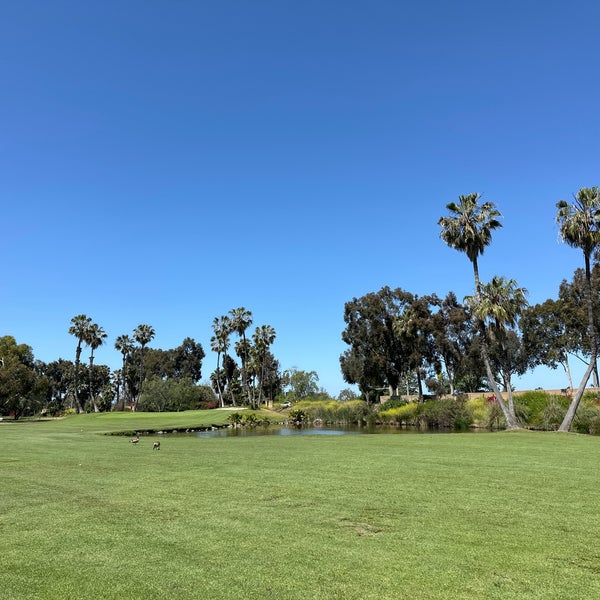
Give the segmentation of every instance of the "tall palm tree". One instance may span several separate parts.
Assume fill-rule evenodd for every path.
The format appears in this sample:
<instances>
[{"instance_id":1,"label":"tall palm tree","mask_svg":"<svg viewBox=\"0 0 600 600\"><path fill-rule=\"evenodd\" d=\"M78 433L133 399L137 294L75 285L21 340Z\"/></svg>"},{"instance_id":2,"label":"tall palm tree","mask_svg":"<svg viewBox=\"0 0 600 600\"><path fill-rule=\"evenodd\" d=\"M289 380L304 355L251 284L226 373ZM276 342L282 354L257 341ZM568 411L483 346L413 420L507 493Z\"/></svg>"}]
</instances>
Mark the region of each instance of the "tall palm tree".
<instances>
[{"instance_id":1,"label":"tall palm tree","mask_svg":"<svg viewBox=\"0 0 600 600\"><path fill-rule=\"evenodd\" d=\"M124 334L117 337L114 345L115 349L122 354L123 364L121 372L122 374L121 378L122 382L122 393L123 399L121 404L121 410L125 410L125 405L127 394L127 371L128 361L133 350L134 346L133 340L128 335Z\"/></svg>"},{"instance_id":2,"label":"tall palm tree","mask_svg":"<svg viewBox=\"0 0 600 600\"><path fill-rule=\"evenodd\" d=\"M263 325L256 328L253 336L253 340L259 359L260 366L259 389L258 403L260 404L263 399L263 385L265 373L265 367L267 352L275 340L276 336L275 329L269 325Z\"/></svg>"},{"instance_id":3,"label":"tall palm tree","mask_svg":"<svg viewBox=\"0 0 600 600\"><path fill-rule=\"evenodd\" d=\"M240 307L229 311L232 331L235 331L240 337L243 343L235 345L240 351L239 355L242 362L242 385L245 390L249 403L250 401L250 395L249 391L247 365L249 353L249 346L246 339L245 333L247 329L252 323L252 312L242 307Z\"/></svg>"},{"instance_id":4,"label":"tall palm tree","mask_svg":"<svg viewBox=\"0 0 600 600\"><path fill-rule=\"evenodd\" d=\"M140 324L134 329L133 334L135 340L139 343L141 348L140 355L140 373L139 384L138 399L141 394L143 381L144 381L144 350L146 346L155 336L155 331L152 326L145 324Z\"/></svg>"},{"instance_id":5,"label":"tall palm tree","mask_svg":"<svg viewBox=\"0 0 600 600\"><path fill-rule=\"evenodd\" d=\"M526 297L527 289L517 286L516 280L495 276L491 282L481 285L479 294L473 297L468 297L467 302L476 318L484 325L485 333L489 335L492 340L497 342L503 350L506 350L506 344L508 331L516 326L518 317L528 305ZM510 374L506 373L508 379L504 382L508 400L508 410L512 419L516 420L512 390L510 383Z\"/></svg>"},{"instance_id":6,"label":"tall palm tree","mask_svg":"<svg viewBox=\"0 0 600 600\"><path fill-rule=\"evenodd\" d=\"M481 286L478 267L478 258L491 242L492 232L502 226L499 219L501 215L492 202L479 203L481 196L478 192L459 197L459 203L452 202L446 205L451 214L437 220L442 229L440 235L441 239L450 247L465 253L472 263L474 275L476 299L479 301ZM482 357L485 367L489 383L502 410L509 429L519 428L518 423L506 405L492 373L484 325L480 320L477 325L481 332L481 339Z\"/></svg>"},{"instance_id":7,"label":"tall palm tree","mask_svg":"<svg viewBox=\"0 0 600 600\"><path fill-rule=\"evenodd\" d=\"M598 352L598 342L594 320L591 278L591 259L593 254L600 246L600 187L595 187L580 189L574 197L574 202L570 204L563 200L559 201L556 206L558 210L556 220L559 225L559 233L562 240L572 247L581 249L584 255L585 273L585 299L588 317L588 333L591 351L589 364L561 425L558 431L569 431L590 376L596 365Z\"/></svg>"},{"instance_id":8,"label":"tall palm tree","mask_svg":"<svg viewBox=\"0 0 600 600\"><path fill-rule=\"evenodd\" d=\"M67 332L77 338L77 343L75 361L74 384L74 400L76 410L80 413L84 412L79 399L79 374L80 360L82 348L88 329L92 323L92 319L84 314L80 314L71 319L71 326Z\"/></svg>"},{"instance_id":9,"label":"tall palm tree","mask_svg":"<svg viewBox=\"0 0 600 600\"><path fill-rule=\"evenodd\" d=\"M100 412L95 400L95 397L93 387L93 378L92 374L93 370L94 354L95 350L104 343L104 341L108 336L102 327L95 323L91 323L86 332L84 341L91 349L89 360L89 392L91 401L95 412Z\"/></svg>"},{"instance_id":10,"label":"tall palm tree","mask_svg":"<svg viewBox=\"0 0 600 600\"><path fill-rule=\"evenodd\" d=\"M218 389L218 393L221 407L224 406L223 392L221 388L220 365L220 360L221 354L225 354L229 346L229 337L231 329L231 322L228 316L222 316L218 318L215 316L212 326L214 333L210 340L211 346L211 350L217 353L217 357L216 380Z\"/></svg>"},{"instance_id":11,"label":"tall palm tree","mask_svg":"<svg viewBox=\"0 0 600 600\"><path fill-rule=\"evenodd\" d=\"M438 220L438 224L443 228L439 236L450 247L465 253L471 262L473 267L476 289L477 291L480 283L478 265L478 258L491 242L492 231L503 226L498 219L502 216L493 203L489 202L478 204L481 196L478 192L459 197L459 203L452 202L446 205L451 214Z\"/></svg>"}]
</instances>

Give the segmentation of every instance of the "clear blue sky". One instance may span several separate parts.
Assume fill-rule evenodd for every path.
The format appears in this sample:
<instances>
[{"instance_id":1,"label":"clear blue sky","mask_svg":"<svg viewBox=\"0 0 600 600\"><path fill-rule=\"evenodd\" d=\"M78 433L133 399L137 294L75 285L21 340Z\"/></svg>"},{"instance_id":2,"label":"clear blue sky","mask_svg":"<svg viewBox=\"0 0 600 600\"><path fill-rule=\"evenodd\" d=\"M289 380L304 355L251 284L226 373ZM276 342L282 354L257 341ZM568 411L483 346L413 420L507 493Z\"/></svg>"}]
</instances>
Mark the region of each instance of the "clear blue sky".
<instances>
[{"instance_id":1,"label":"clear blue sky","mask_svg":"<svg viewBox=\"0 0 600 600\"><path fill-rule=\"evenodd\" d=\"M2 202L0 333L32 346L37 359L74 358L75 341L67 332L71 316L85 312L108 331L108 344L97 351L97 360L118 368L121 356L113 349L114 338L145 322L156 328L154 347L173 348L189 335L205 347L204 378L214 369L216 360L209 347L212 319L242 305L254 313L254 326L268 323L277 330L274 352L283 367L318 371L321 385L334 395L346 386L339 371L344 302L387 285L421 294L454 292L461 298L472 291L472 269L465 256L446 247L439 237L438 219L461 193L480 192L503 212L503 226L479 262L482 279L503 274L528 289L531 304L556 296L559 283L583 263L581 254L558 241L555 203L582 188L600 184L598 2L286 1L19 1L0 5L0 191ZM565 386L563 372L528 374L523 386Z\"/></svg>"}]
</instances>

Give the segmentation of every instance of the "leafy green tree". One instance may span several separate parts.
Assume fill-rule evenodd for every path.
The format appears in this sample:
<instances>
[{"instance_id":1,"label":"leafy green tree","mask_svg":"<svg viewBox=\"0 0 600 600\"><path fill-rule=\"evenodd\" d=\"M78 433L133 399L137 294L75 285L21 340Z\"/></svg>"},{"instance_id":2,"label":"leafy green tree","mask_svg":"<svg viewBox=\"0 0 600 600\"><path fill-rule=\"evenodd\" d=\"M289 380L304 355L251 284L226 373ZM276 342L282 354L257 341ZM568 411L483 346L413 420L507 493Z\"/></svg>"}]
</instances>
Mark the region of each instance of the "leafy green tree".
<instances>
[{"instance_id":1,"label":"leafy green tree","mask_svg":"<svg viewBox=\"0 0 600 600\"><path fill-rule=\"evenodd\" d=\"M189 378L184 377L179 379L175 378L162 379L158 377L152 376L145 381L143 390L139 402L139 409L144 411L155 412L171 411L176 412L201 408L205 404L211 403L213 408L217 406L217 399L208 386L202 385L197 385Z\"/></svg>"},{"instance_id":2,"label":"leafy green tree","mask_svg":"<svg viewBox=\"0 0 600 600\"><path fill-rule=\"evenodd\" d=\"M362 392L369 401L374 400L381 393L383 386L388 386L391 395L396 395L401 377L409 368L408 350L403 345L395 323L402 315L407 306L413 301L413 295L400 289L393 290L386 286L376 293L369 293L346 303L344 309L344 319L346 327L342 334L342 340L351 347L339 359L345 381L351 384L358 384Z\"/></svg>"},{"instance_id":3,"label":"leafy green tree","mask_svg":"<svg viewBox=\"0 0 600 600\"><path fill-rule=\"evenodd\" d=\"M282 378L283 387L287 397L295 401L306 399L319 392L319 388L318 384L319 378L317 372L313 371L305 371L292 368L284 371Z\"/></svg>"},{"instance_id":4,"label":"leafy green tree","mask_svg":"<svg viewBox=\"0 0 600 600\"><path fill-rule=\"evenodd\" d=\"M25 344L17 344L15 338L11 336L2 336L0 340L0 414L10 414L16 419L26 414L33 414L41 405L41 396L37 387L39 378L34 369L34 358L32 348Z\"/></svg>"},{"instance_id":5,"label":"leafy green tree","mask_svg":"<svg viewBox=\"0 0 600 600\"><path fill-rule=\"evenodd\" d=\"M555 300L549 299L542 303L527 307L521 315L519 325L522 335L524 351L531 361L531 367L542 365L555 369L559 364L564 368L569 384L569 389L573 388L569 359L569 353L576 354L577 349L580 345L580 335L574 335L565 318L565 305L563 300Z\"/></svg>"},{"instance_id":6,"label":"leafy green tree","mask_svg":"<svg viewBox=\"0 0 600 600\"><path fill-rule=\"evenodd\" d=\"M475 340L476 331L474 330L472 317L467 307L459 302L453 292L449 292L439 305L439 309L432 316L431 323L433 339L434 352L437 358L436 363L443 367L449 387L449 393L453 396L458 388L461 392L476 391L480 389L482 380L485 376L485 368L481 360L481 354L479 345ZM436 374L440 375L441 367Z\"/></svg>"},{"instance_id":7,"label":"leafy green tree","mask_svg":"<svg viewBox=\"0 0 600 600\"><path fill-rule=\"evenodd\" d=\"M205 356L204 350L201 344L197 342L192 338L186 337L179 346L173 349L173 363L174 371L171 376L178 380L185 379L189 379L196 384L202 378L202 362Z\"/></svg>"},{"instance_id":8,"label":"leafy green tree","mask_svg":"<svg viewBox=\"0 0 600 600\"><path fill-rule=\"evenodd\" d=\"M432 307L440 302L435 295L420 297L416 295L405 293L406 305L401 314L397 316L393 324L394 333L398 336L405 359L407 367L416 375L419 401L423 401L423 382L428 367L434 363L435 357Z\"/></svg>"},{"instance_id":9,"label":"leafy green tree","mask_svg":"<svg viewBox=\"0 0 600 600\"><path fill-rule=\"evenodd\" d=\"M477 193L459 197L459 203L450 202L446 207L450 215L439 219L438 223L442 229L440 235L441 239L450 247L465 253L472 264L475 283L475 294L478 302L481 292L481 285L478 267L478 257L483 254L486 247L491 243L492 231L501 227L499 220L500 214L492 202L479 203L481 196ZM485 366L489 383L506 420L507 428L514 429L519 427L518 422L507 406L497 385L491 367L487 342L483 325L480 320L479 325L482 330L481 343L482 358Z\"/></svg>"},{"instance_id":10,"label":"leafy green tree","mask_svg":"<svg viewBox=\"0 0 600 600\"><path fill-rule=\"evenodd\" d=\"M591 261L593 253L600 247L600 187L580 188L571 205L562 199L557 204L557 213L556 220L562 240L569 245L582 251L584 256L585 274L585 303L587 311L587 332L590 350L590 358L589 365L584 374L577 391L572 400L558 431L569 431L590 376L596 364L598 348L598 344L592 296L591 271Z\"/></svg>"},{"instance_id":11,"label":"leafy green tree","mask_svg":"<svg viewBox=\"0 0 600 600\"><path fill-rule=\"evenodd\" d=\"M43 373L48 382L47 393L47 407L50 414L54 415L65 409L67 403L69 391L73 389L74 363L71 361L60 359L48 363L44 366Z\"/></svg>"},{"instance_id":12,"label":"leafy green tree","mask_svg":"<svg viewBox=\"0 0 600 600\"><path fill-rule=\"evenodd\" d=\"M85 412L79 398L79 380L80 362L82 348L82 344L85 342L88 330L92 323L92 319L84 314L80 314L71 319L71 326L69 329L69 334L74 336L77 340L76 353L75 357L73 391L74 401L75 407L78 413Z\"/></svg>"},{"instance_id":13,"label":"leafy green tree","mask_svg":"<svg viewBox=\"0 0 600 600\"><path fill-rule=\"evenodd\" d=\"M338 397L338 401L345 402L359 399L358 395L355 391L350 388L345 388L339 391Z\"/></svg>"},{"instance_id":14,"label":"leafy green tree","mask_svg":"<svg viewBox=\"0 0 600 600\"><path fill-rule=\"evenodd\" d=\"M579 268L575 270L571 281L563 280L559 288L559 299L562 309L561 316L570 335L569 339L570 343L569 348L572 354L589 366L591 353L590 338L588 334L588 318L586 294L587 281L584 269ZM593 315L596 338L600 335L600 264L596 263L591 270L591 295L593 307ZM599 387L597 361L593 363L592 377L594 386Z\"/></svg>"}]
</instances>

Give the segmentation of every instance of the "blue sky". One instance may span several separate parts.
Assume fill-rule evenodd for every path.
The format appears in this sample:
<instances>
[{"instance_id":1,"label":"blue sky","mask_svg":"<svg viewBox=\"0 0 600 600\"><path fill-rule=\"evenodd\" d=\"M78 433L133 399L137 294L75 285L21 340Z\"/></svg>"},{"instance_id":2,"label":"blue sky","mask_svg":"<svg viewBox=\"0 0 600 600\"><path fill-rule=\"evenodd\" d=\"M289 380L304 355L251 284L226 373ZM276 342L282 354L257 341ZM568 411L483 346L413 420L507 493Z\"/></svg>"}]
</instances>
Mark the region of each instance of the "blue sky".
<instances>
[{"instance_id":1,"label":"blue sky","mask_svg":"<svg viewBox=\"0 0 600 600\"><path fill-rule=\"evenodd\" d=\"M97 351L97 362L119 367L121 357L113 348L114 338L145 322L156 328L155 347L175 347L188 335L205 347L204 378L213 370L217 359L209 350L212 319L242 305L253 312L254 326L270 323L278 334L273 349L282 367L317 371L321 385L334 395L346 386L339 371L344 302L387 285L421 294L455 291L459 298L472 292L472 269L465 256L443 245L436 222L458 195L479 191L503 213L503 225L479 262L482 279L503 274L528 289L531 304L556 296L560 282L583 263L580 253L558 242L555 202L570 198L579 188L600 185L597 28L600 6L595 2L541 2L235 1L24 2L0 4L0 192L2 200L0 332L32 346L37 359L73 358L75 341L67 332L72 315L86 313L107 330L109 343ZM523 377L522 387L564 387L565 375L543 370Z\"/></svg>"}]
</instances>

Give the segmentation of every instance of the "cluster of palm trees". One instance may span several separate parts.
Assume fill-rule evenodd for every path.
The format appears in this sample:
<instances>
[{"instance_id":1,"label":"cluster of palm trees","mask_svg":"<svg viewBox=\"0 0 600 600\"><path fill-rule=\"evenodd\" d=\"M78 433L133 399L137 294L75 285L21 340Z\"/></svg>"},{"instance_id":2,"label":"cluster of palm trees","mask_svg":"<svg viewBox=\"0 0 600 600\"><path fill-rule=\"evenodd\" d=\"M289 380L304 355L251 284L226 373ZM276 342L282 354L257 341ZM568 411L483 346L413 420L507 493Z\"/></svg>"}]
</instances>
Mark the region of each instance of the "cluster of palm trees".
<instances>
[{"instance_id":1,"label":"cluster of palm trees","mask_svg":"<svg viewBox=\"0 0 600 600\"><path fill-rule=\"evenodd\" d=\"M155 337L155 331L152 326L145 324L140 324L133 330L133 339L126 335L121 335L116 338L115 347L123 356L123 367L120 377L122 384L122 390L121 395L123 408L126 400L129 396L133 410L144 378L143 366L144 351L147 345ZM102 345L107 337L105 330L84 313L72 318L69 333L77 339L73 387L73 397L76 410L80 413L85 411L80 400L79 380L81 354L84 344L90 348L89 367L90 386L89 387L90 399L95 412L99 412L92 383L92 377L95 350ZM126 374L135 346L134 342L138 343L140 347L139 382L138 393L134 396L128 388Z\"/></svg>"},{"instance_id":2,"label":"cluster of palm trees","mask_svg":"<svg viewBox=\"0 0 600 600\"><path fill-rule=\"evenodd\" d=\"M231 405L236 405L236 388L232 379L233 372L231 368L221 368L221 357L228 360L228 364L232 365L233 361L227 353L230 345L230 336L235 332L238 336L238 340L235 344L235 351L241 361L241 392L250 406L257 407L264 399L264 385L270 356L270 347L276 339L275 329L269 325L263 325L256 328L251 341L247 339L246 332L253 321L251 312L243 307L230 310L228 314L214 318L212 328L214 333L210 341L212 351L217 354L217 366L213 376L214 386L217 392L221 406L225 405L225 387L229 391ZM258 379L258 389L253 385L254 379Z\"/></svg>"},{"instance_id":3,"label":"cluster of palm trees","mask_svg":"<svg viewBox=\"0 0 600 600\"><path fill-rule=\"evenodd\" d=\"M92 377L93 369L94 354L95 350L103 344L107 336L103 328L92 321L92 319L84 314L80 314L72 318L69 333L77 338L77 343L75 360L74 383L74 387L73 394L75 406L78 412L83 412L83 408L80 401L79 390L80 361L82 349L82 345L85 344L90 347L89 367L90 387L89 386L90 398L95 412L100 412L96 403Z\"/></svg>"},{"instance_id":4,"label":"cluster of palm trees","mask_svg":"<svg viewBox=\"0 0 600 600\"><path fill-rule=\"evenodd\" d=\"M450 214L439 219L438 223L442 228L440 236L448 246L465 253L472 264L475 284L475 294L467 299L481 336L481 352L489 383L500 406L509 429L519 428L519 424L515 412L510 385L506 386L508 402L505 402L492 373L489 355L489 345L491 341L505 343L508 330L514 326L519 316L527 304L525 289L518 286L514 280L496 276L488 283L482 283L479 277L478 258L492 241L492 232L502 226L499 220L501 215L492 202L480 203L481 195L476 193L460 196L457 202L450 202L446 207ZM600 187L581 188L571 203L561 201L557 203L557 220L562 240L571 246L583 250L585 267L585 296L588 319L587 333L591 350L589 365L560 427L560 431L569 431L582 396L597 359L598 343L594 320L591 279L591 260L600 248Z\"/></svg>"}]
</instances>

